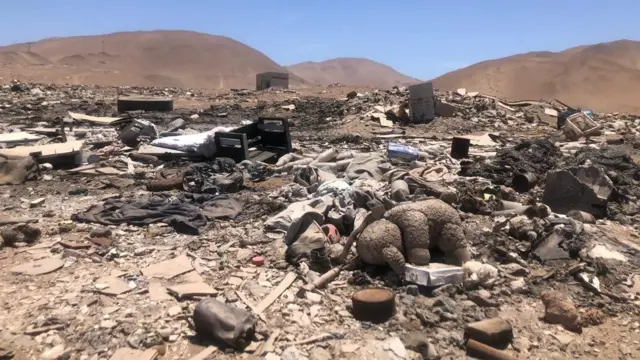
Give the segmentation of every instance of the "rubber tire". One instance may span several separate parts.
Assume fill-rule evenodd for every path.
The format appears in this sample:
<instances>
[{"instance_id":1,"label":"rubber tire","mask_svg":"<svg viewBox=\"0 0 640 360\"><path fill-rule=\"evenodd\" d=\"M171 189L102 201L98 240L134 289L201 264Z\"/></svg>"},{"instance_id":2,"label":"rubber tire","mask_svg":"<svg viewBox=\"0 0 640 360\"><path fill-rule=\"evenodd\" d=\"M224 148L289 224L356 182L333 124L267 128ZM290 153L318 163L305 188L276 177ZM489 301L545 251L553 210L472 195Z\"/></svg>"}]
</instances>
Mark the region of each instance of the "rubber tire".
<instances>
[{"instance_id":1,"label":"rubber tire","mask_svg":"<svg viewBox=\"0 0 640 360\"><path fill-rule=\"evenodd\" d=\"M395 313L396 306L395 299L395 294L390 290L379 288L369 288L358 291L352 295L352 307L353 315L356 320L369 322L377 324L383 323L389 320Z\"/></svg>"},{"instance_id":2,"label":"rubber tire","mask_svg":"<svg viewBox=\"0 0 640 360\"><path fill-rule=\"evenodd\" d=\"M146 111L155 111L162 112L173 111L173 99L167 98L141 98L126 97L122 98L117 98L117 112L122 113L132 111L137 111L141 110Z\"/></svg>"}]
</instances>

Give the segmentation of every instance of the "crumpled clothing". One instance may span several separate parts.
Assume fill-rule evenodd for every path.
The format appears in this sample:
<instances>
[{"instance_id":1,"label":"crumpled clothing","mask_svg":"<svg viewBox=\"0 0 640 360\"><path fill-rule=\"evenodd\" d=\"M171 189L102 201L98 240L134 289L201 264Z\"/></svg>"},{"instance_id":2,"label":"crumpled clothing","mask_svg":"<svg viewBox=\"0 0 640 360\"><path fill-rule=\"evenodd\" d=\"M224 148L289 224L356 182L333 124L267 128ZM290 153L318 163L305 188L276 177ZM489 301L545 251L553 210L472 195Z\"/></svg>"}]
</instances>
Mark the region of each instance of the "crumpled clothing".
<instances>
[{"instance_id":1,"label":"crumpled clothing","mask_svg":"<svg viewBox=\"0 0 640 360\"><path fill-rule=\"evenodd\" d=\"M344 234L350 234L353 229L353 224L355 219L356 211L353 205L353 201L349 198L344 196L339 196L334 199L332 206L326 216L323 224L330 224L335 226L339 233Z\"/></svg>"},{"instance_id":2,"label":"crumpled clothing","mask_svg":"<svg viewBox=\"0 0 640 360\"><path fill-rule=\"evenodd\" d=\"M288 246L284 256L289 263L296 265L305 260L311 260L311 252L324 253L325 247L328 242L326 235L316 220L315 213L306 213L299 221L299 226L295 229L292 227L287 233L285 240Z\"/></svg>"},{"instance_id":3,"label":"crumpled clothing","mask_svg":"<svg viewBox=\"0 0 640 360\"><path fill-rule=\"evenodd\" d=\"M345 171L345 178L350 181L358 179L364 179L381 180L388 164L387 160L380 156L374 155L367 155L365 156L360 156L353 159Z\"/></svg>"},{"instance_id":4,"label":"crumpled clothing","mask_svg":"<svg viewBox=\"0 0 640 360\"><path fill-rule=\"evenodd\" d=\"M351 190L352 192L352 187L348 183L341 179L336 179L334 180L325 182L317 188L316 195L321 196L332 194L333 195L350 196Z\"/></svg>"},{"instance_id":5,"label":"crumpled clothing","mask_svg":"<svg viewBox=\"0 0 640 360\"><path fill-rule=\"evenodd\" d=\"M306 166L295 169L294 174L294 182L305 187L309 193L315 193L318 187L328 182L336 180L336 176L329 172L314 167Z\"/></svg>"},{"instance_id":6,"label":"crumpled clothing","mask_svg":"<svg viewBox=\"0 0 640 360\"><path fill-rule=\"evenodd\" d=\"M38 164L34 161L32 157L27 157L11 160L0 156L0 185L19 185L29 180L36 180L38 176Z\"/></svg>"},{"instance_id":7,"label":"crumpled clothing","mask_svg":"<svg viewBox=\"0 0 640 360\"><path fill-rule=\"evenodd\" d=\"M421 190L424 195L429 196L433 196L439 198L445 194L455 193L454 189L440 184L436 182L429 181L421 176L415 175L423 173L423 169L418 168L408 171L397 169L387 172L384 176L386 181L392 183L397 180L404 180L408 186L411 194L417 193L415 191Z\"/></svg>"},{"instance_id":8,"label":"crumpled clothing","mask_svg":"<svg viewBox=\"0 0 640 360\"><path fill-rule=\"evenodd\" d=\"M184 173L184 178L183 183L186 190L193 193L205 193L209 194L232 193L239 191L242 187L244 183L244 177L242 172L237 168L235 163L232 159L224 158L218 158L211 162L192 164Z\"/></svg>"},{"instance_id":9,"label":"crumpled clothing","mask_svg":"<svg viewBox=\"0 0 640 360\"><path fill-rule=\"evenodd\" d=\"M72 215L72 220L80 222L88 222L106 225L113 225L128 224L136 226L144 226L155 223L165 223L172 227L176 232L185 234L196 235L200 233L199 229L206 226L209 220L226 218L233 219L239 215L243 208L242 204L226 195L220 195L181 193L174 199L170 193L154 193L145 200L132 200L110 199L101 204L93 205L84 212Z\"/></svg>"},{"instance_id":10,"label":"crumpled clothing","mask_svg":"<svg viewBox=\"0 0 640 360\"><path fill-rule=\"evenodd\" d=\"M274 231L278 230L287 232L291 226L304 215L309 212L319 213L320 224L329 209L333 201L333 196L323 196L325 197L316 198L304 201L300 201L295 203L290 204L287 208L265 222L265 229L269 231Z\"/></svg>"},{"instance_id":11,"label":"crumpled clothing","mask_svg":"<svg viewBox=\"0 0 640 360\"><path fill-rule=\"evenodd\" d=\"M271 167L261 163L257 162L253 162L249 160L244 160L238 165L243 168L244 168L248 175L250 181L254 182L258 182L263 181L271 177L275 174L275 170Z\"/></svg>"}]
</instances>

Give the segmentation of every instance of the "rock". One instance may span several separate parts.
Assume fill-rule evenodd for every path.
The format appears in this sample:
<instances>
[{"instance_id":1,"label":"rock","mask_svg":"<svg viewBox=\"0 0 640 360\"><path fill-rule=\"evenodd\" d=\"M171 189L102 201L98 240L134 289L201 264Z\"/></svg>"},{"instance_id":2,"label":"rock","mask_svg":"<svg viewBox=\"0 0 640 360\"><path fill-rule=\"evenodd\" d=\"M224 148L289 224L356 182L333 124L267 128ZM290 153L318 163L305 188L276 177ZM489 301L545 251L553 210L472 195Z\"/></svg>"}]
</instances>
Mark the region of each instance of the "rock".
<instances>
[{"instance_id":1,"label":"rock","mask_svg":"<svg viewBox=\"0 0 640 360\"><path fill-rule=\"evenodd\" d=\"M100 323L100 327L106 329L111 329L117 326L117 322L112 320L104 320Z\"/></svg>"},{"instance_id":2,"label":"rock","mask_svg":"<svg viewBox=\"0 0 640 360\"><path fill-rule=\"evenodd\" d=\"M526 338L519 336L513 340L512 345L515 350L519 352L528 352L531 347L531 342Z\"/></svg>"},{"instance_id":3,"label":"rock","mask_svg":"<svg viewBox=\"0 0 640 360\"><path fill-rule=\"evenodd\" d=\"M322 295L310 291L306 291L308 292L305 292L306 299L310 301L311 303L316 304L320 303L322 300Z\"/></svg>"},{"instance_id":4,"label":"rock","mask_svg":"<svg viewBox=\"0 0 640 360\"><path fill-rule=\"evenodd\" d=\"M623 262L627 262L628 260L623 254L619 252L614 250L610 250L607 246L598 244L588 252L588 256L595 259L600 258L610 260L615 260Z\"/></svg>"},{"instance_id":5,"label":"rock","mask_svg":"<svg viewBox=\"0 0 640 360\"><path fill-rule=\"evenodd\" d=\"M407 355L406 349L399 337L393 337L387 340L386 340L382 347L386 350L390 352L397 357L401 359L406 359Z\"/></svg>"},{"instance_id":6,"label":"rock","mask_svg":"<svg viewBox=\"0 0 640 360\"><path fill-rule=\"evenodd\" d=\"M491 294L489 291L482 289L474 291L467 293L468 298L472 301L477 305L481 307L497 307L498 305L497 301L491 299Z\"/></svg>"},{"instance_id":7,"label":"rock","mask_svg":"<svg viewBox=\"0 0 640 360\"><path fill-rule=\"evenodd\" d=\"M511 289L515 291L525 288L526 286L525 280L522 278L515 280L510 282L509 285Z\"/></svg>"},{"instance_id":8,"label":"rock","mask_svg":"<svg viewBox=\"0 0 640 360\"><path fill-rule=\"evenodd\" d=\"M31 208L35 208L40 206L44 204L46 200L46 198L42 197L44 198L40 198L33 200L29 203L29 207Z\"/></svg>"},{"instance_id":9,"label":"rock","mask_svg":"<svg viewBox=\"0 0 640 360\"><path fill-rule=\"evenodd\" d=\"M84 195L88 193L88 189L84 187L78 187L71 189L68 191L68 195L73 196L80 195Z\"/></svg>"},{"instance_id":10,"label":"rock","mask_svg":"<svg viewBox=\"0 0 640 360\"><path fill-rule=\"evenodd\" d=\"M11 89L12 92L25 92L29 90L28 86L26 84L20 83L16 83L18 84L13 84L10 89Z\"/></svg>"},{"instance_id":11,"label":"rock","mask_svg":"<svg viewBox=\"0 0 640 360\"><path fill-rule=\"evenodd\" d=\"M425 334L421 332L412 332L404 337L404 344L407 349L415 352L421 355L423 359L437 359L437 354L433 345L429 341Z\"/></svg>"},{"instance_id":12,"label":"rock","mask_svg":"<svg viewBox=\"0 0 640 360\"><path fill-rule=\"evenodd\" d=\"M38 96L43 95L44 93L43 91L38 88L34 88L30 90L31 95Z\"/></svg>"},{"instance_id":13,"label":"rock","mask_svg":"<svg viewBox=\"0 0 640 360\"><path fill-rule=\"evenodd\" d=\"M520 265L516 263L509 263L511 264L507 264L501 265L499 267L500 271L501 271L510 275L515 276L526 276L530 273L527 269Z\"/></svg>"},{"instance_id":14,"label":"rock","mask_svg":"<svg viewBox=\"0 0 640 360\"><path fill-rule=\"evenodd\" d=\"M357 97L358 93L356 91L352 91L350 92L346 95L347 99L351 100Z\"/></svg>"},{"instance_id":15,"label":"rock","mask_svg":"<svg viewBox=\"0 0 640 360\"><path fill-rule=\"evenodd\" d=\"M438 297L443 296L454 297L458 290L458 289L455 285L451 284L446 284L444 285L439 287L433 291L433 295Z\"/></svg>"},{"instance_id":16,"label":"rock","mask_svg":"<svg viewBox=\"0 0 640 360\"><path fill-rule=\"evenodd\" d=\"M582 331L582 327L580 323L580 316L574 304L566 295L554 290L550 290L541 294L541 299L545 307L545 311L544 320L551 324L558 324L563 326L568 330L580 333Z\"/></svg>"},{"instance_id":17,"label":"rock","mask_svg":"<svg viewBox=\"0 0 640 360\"><path fill-rule=\"evenodd\" d=\"M180 306L176 305L177 306L173 306L168 309L168 315L172 317L174 317L181 313L182 313L182 309Z\"/></svg>"},{"instance_id":18,"label":"rock","mask_svg":"<svg viewBox=\"0 0 640 360\"><path fill-rule=\"evenodd\" d=\"M326 350L320 347L314 347L309 353L309 359L312 360L330 360L333 358L330 353Z\"/></svg>"},{"instance_id":19,"label":"rock","mask_svg":"<svg viewBox=\"0 0 640 360\"><path fill-rule=\"evenodd\" d=\"M55 346L52 348L45 351L40 355L40 359L45 360L56 360L61 359L65 352L65 346L62 344Z\"/></svg>"},{"instance_id":20,"label":"rock","mask_svg":"<svg viewBox=\"0 0 640 360\"><path fill-rule=\"evenodd\" d=\"M281 360L304 360L309 359L301 353L295 346L290 346L283 351L280 357Z\"/></svg>"},{"instance_id":21,"label":"rock","mask_svg":"<svg viewBox=\"0 0 640 360\"><path fill-rule=\"evenodd\" d=\"M465 336L491 346L495 346L502 347L509 344L513 338L513 330L511 324L505 320L500 318L492 318L468 324L465 329Z\"/></svg>"},{"instance_id":22,"label":"rock","mask_svg":"<svg viewBox=\"0 0 640 360\"><path fill-rule=\"evenodd\" d=\"M417 296L419 295L419 289L417 285L408 285L406 291L408 295Z\"/></svg>"},{"instance_id":23,"label":"rock","mask_svg":"<svg viewBox=\"0 0 640 360\"><path fill-rule=\"evenodd\" d=\"M89 235L92 238L109 238L112 236L112 232L110 229L106 228L96 228L92 230L91 231Z\"/></svg>"},{"instance_id":24,"label":"rock","mask_svg":"<svg viewBox=\"0 0 640 360\"><path fill-rule=\"evenodd\" d=\"M274 353L269 353L265 355L264 359L267 360L281 360L281 357L277 355Z\"/></svg>"},{"instance_id":25,"label":"rock","mask_svg":"<svg viewBox=\"0 0 640 360\"><path fill-rule=\"evenodd\" d=\"M253 253L253 251L249 249L247 249L241 248L243 249L239 249L236 254L236 258L239 262L244 263L245 263L252 257Z\"/></svg>"}]
</instances>

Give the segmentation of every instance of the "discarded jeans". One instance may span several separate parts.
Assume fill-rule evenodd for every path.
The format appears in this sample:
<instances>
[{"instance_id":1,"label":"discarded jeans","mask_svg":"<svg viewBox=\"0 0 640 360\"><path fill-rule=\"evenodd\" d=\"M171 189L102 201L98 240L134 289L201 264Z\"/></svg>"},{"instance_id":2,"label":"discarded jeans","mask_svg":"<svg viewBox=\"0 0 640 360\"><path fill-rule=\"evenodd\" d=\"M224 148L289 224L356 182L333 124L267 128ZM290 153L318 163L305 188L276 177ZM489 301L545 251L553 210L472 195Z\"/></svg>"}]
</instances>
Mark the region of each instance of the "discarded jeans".
<instances>
[{"instance_id":1,"label":"discarded jeans","mask_svg":"<svg viewBox=\"0 0 640 360\"><path fill-rule=\"evenodd\" d=\"M94 205L84 212L72 215L72 220L80 222L88 222L106 225L113 225L128 224L138 226L144 226L155 223L165 223L173 227L176 232L193 235L199 235L199 229L207 225L208 219L227 218L234 219L242 210L242 205L227 195L219 195L183 193L174 198L169 193L154 193L145 200L132 200L110 199L101 204Z\"/></svg>"}]
</instances>

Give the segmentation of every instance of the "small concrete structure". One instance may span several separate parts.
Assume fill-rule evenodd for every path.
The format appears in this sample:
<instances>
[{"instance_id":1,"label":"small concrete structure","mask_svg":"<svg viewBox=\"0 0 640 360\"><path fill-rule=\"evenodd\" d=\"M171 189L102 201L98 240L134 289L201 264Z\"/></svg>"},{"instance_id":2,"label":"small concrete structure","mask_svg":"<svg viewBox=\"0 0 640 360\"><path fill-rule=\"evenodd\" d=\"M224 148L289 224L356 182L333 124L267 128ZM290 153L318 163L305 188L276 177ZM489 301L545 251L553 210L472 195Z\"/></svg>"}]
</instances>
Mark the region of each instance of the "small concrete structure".
<instances>
[{"instance_id":1,"label":"small concrete structure","mask_svg":"<svg viewBox=\"0 0 640 360\"><path fill-rule=\"evenodd\" d=\"M264 90L273 87L279 87L284 89L288 89L289 85L289 73L271 72L264 73L256 74L256 90Z\"/></svg>"},{"instance_id":2,"label":"small concrete structure","mask_svg":"<svg viewBox=\"0 0 640 360\"><path fill-rule=\"evenodd\" d=\"M428 123L435 119L435 98L433 86L431 82L420 83L409 87L409 103L411 122L416 123Z\"/></svg>"}]
</instances>

